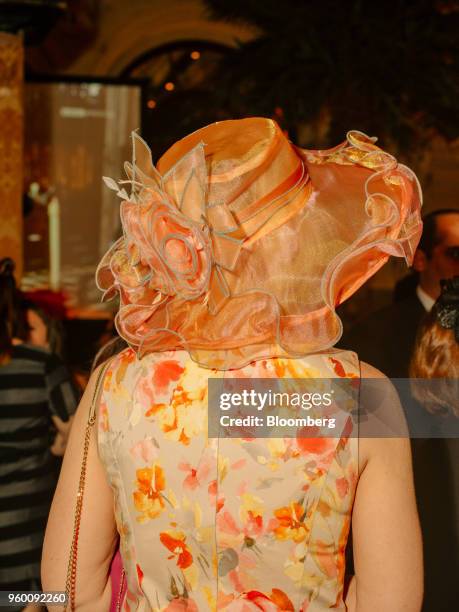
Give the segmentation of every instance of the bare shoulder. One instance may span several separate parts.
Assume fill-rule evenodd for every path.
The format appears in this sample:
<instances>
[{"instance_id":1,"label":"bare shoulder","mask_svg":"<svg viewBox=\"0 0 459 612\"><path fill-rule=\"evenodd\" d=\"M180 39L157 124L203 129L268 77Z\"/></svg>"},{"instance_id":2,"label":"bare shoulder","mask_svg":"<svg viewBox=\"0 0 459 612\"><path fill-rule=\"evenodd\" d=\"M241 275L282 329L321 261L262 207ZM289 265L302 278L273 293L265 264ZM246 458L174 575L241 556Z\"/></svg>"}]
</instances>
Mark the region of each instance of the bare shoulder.
<instances>
[{"instance_id":1,"label":"bare shoulder","mask_svg":"<svg viewBox=\"0 0 459 612\"><path fill-rule=\"evenodd\" d=\"M360 411L363 416L360 426L359 458L362 469L371 459L384 457L385 462L391 457L395 458L401 454L409 457L409 433L403 408L396 388L391 380L382 372L370 364L361 361L361 375L362 379L360 401Z\"/></svg>"},{"instance_id":2,"label":"bare shoulder","mask_svg":"<svg viewBox=\"0 0 459 612\"><path fill-rule=\"evenodd\" d=\"M362 378L378 378L387 379L386 375L378 369L371 365L365 362L361 361L360 364L361 368L361 372Z\"/></svg>"}]
</instances>

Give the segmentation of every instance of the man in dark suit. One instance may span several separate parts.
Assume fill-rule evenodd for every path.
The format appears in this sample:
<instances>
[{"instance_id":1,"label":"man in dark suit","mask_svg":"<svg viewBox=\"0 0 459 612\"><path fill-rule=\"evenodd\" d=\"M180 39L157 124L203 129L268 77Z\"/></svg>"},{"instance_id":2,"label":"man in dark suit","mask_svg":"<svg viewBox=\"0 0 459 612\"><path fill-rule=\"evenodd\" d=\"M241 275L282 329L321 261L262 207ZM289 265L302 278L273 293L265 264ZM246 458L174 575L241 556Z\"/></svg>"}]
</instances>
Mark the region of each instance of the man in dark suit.
<instances>
[{"instance_id":1,"label":"man in dark suit","mask_svg":"<svg viewBox=\"0 0 459 612\"><path fill-rule=\"evenodd\" d=\"M440 294L440 279L451 278L459 273L459 208L457 209L441 209L428 214L423 219L424 224L423 233L413 261L414 277L404 284L404 292L398 291L398 299L388 306L371 314L344 334L339 344L343 348L354 350L359 354L360 359L376 367L390 378L408 378L409 364L419 324L425 313L429 311Z\"/></svg>"}]
</instances>

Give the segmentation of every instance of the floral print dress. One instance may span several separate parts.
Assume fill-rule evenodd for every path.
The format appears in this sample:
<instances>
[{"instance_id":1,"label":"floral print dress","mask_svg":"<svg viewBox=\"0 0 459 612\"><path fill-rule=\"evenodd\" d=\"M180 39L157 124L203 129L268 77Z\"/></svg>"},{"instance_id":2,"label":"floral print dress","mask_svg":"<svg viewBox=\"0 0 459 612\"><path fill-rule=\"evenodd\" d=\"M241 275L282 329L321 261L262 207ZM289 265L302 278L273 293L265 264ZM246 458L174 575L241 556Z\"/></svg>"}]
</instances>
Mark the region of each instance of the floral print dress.
<instances>
[{"instance_id":1,"label":"floral print dress","mask_svg":"<svg viewBox=\"0 0 459 612\"><path fill-rule=\"evenodd\" d=\"M127 583L122 609L126 611L200 611L223 610L229 612L346 610L343 598L345 551L358 472L358 443L347 426L334 438L280 438L257 439L207 438L207 390L209 377L229 376L259 378L359 377L359 362L355 353L336 350L299 359L271 359L254 362L238 371L224 372L202 368L184 351L150 354L138 361L133 349L126 349L113 360L105 376L98 423L99 452L114 493L115 513Z\"/></svg>"}]
</instances>

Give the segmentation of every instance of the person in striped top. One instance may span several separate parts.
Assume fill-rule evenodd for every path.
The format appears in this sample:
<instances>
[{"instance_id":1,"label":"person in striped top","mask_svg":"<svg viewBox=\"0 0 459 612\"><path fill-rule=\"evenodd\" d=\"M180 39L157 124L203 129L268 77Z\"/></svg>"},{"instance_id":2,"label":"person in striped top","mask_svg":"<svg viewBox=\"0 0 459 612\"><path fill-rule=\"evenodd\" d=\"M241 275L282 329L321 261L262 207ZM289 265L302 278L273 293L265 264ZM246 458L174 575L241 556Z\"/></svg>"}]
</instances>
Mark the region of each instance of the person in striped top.
<instances>
[{"instance_id":1,"label":"person in striped top","mask_svg":"<svg viewBox=\"0 0 459 612\"><path fill-rule=\"evenodd\" d=\"M29 329L25 307L13 276L14 264L10 258L0 260L0 590L41 590L40 579L40 561L45 527L52 497L56 483L51 451L50 424L54 425L57 431L57 446L62 448L69 433L73 414L78 403L78 392L67 369L59 357L46 350L29 344Z\"/></svg>"}]
</instances>

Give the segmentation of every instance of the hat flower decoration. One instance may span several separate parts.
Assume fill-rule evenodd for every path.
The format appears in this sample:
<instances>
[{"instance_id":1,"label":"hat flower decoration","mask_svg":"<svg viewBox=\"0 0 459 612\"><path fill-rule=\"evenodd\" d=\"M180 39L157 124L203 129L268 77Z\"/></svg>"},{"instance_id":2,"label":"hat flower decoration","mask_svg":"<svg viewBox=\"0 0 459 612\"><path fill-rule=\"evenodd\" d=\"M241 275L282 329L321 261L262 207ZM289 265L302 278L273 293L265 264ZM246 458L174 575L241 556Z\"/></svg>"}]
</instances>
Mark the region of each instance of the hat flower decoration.
<instances>
[{"instance_id":1,"label":"hat flower decoration","mask_svg":"<svg viewBox=\"0 0 459 612\"><path fill-rule=\"evenodd\" d=\"M99 289L104 290L103 301L107 301L120 294L122 309L116 318L118 326L122 318L135 313L136 327L140 324L139 315L141 311L149 320L155 312L164 309L171 301L200 300L211 313L215 311L218 301L230 295L221 268L232 270L236 262L243 240L232 235L237 231L237 223L224 203L211 207L207 207L207 171L204 153L204 143L200 142L175 165L171 171L162 176L153 165L150 148L137 133L133 131L133 160L124 164L129 179L117 182L109 177L103 177L106 186L115 191L123 200L120 211L123 235L108 251L99 265L96 278ZM151 335L161 337L175 332L168 327L153 330L143 339L152 341ZM138 343L138 332L128 340ZM126 193L125 184L131 184L131 194ZM129 309L130 304L147 308Z\"/></svg>"},{"instance_id":2,"label":"hat flower decoration","mask_svg":"<svg viewBox=\"0 0 459 612\"><path fill-rule=\"evenodd\" d=\"M113 277L113 283L107 290L106 299L118 290L122 293L123 303L151 302L156 305L175 296L185 299L195 299L207 291L212 264L211 231L205 216L206 184L200 180L199 165L203 162L202 144L182 161L188 168L181 193L168 193L167 175L163 178L150 163L149 178L137 167L135 159L132 164L126 164L126 171L132 178L128 181L120 181L120 185L129 181L131 185L131 196L112 179L104 177L105 184L116 191L124 200L121 206L121 217L124 235L112 248L107 255ZM142 139L134 132L134 151L139 152L139 147L148 147ZM174 184L175 192L178 185Z\"/></svg>"}]
</instances>

